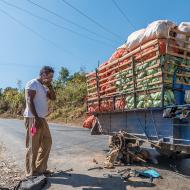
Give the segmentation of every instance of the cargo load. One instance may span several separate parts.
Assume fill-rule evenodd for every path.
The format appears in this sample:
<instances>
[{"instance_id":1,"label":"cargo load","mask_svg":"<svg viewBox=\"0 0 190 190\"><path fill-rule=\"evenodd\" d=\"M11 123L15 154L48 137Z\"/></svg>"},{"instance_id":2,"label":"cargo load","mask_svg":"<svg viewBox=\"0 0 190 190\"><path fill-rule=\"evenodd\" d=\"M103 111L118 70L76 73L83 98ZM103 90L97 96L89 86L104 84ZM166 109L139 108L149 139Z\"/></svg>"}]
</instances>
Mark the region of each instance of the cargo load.
<instances>
[{"instance_id":1,"label":"cargo load","mask_svg":"<svg viewBox=\"0 0 190 190\"><path fill-rule=\"evenodd\" d=\"M111 58L106 62L100 65L95 72L87 74L88 95L87 104L89 112L111 112L119 110L142 109L161 107L170 105L179 104L179 100L176 100L176 90L174 90L174 82L178 85L190 85L190 72L185 69L190 69L190 26L188 22L183 22L178 26L173 22L165 20L159 20L148 25L146 29L139 30L129 35L127 43L118 48ZM186 93L185 98L190 96ZM179 67L183 69L178 70Z\"/></svg>"},{"instance_id":2,"label":"cargo load","mask_svg":"<svg viewBox=\"0 0 190 190\"><path fill-rule=\"evenodd\" d=\"M189 158L190 152L190 22L183 22L177 26L175 23L167 20L159 20L150 24L144 29L136 31L129 35L126 45L122 46L122 51L116 50L111 59L100 65L94 72L87 75L88 95L87 100L88 114L94 115L96 119L101 127L102 134L107 134L112 135L112 146L117 148L110 152L108 160L110 155L121 155L121 149L125 152L132 149L136 152L135 146L139 149L143 142L147 145L147 142L160 153L171 157L184 156ZM131 159L125 154L125 158Z\"/></svg>"},{"instance_id":3,"label":"cargo load","mask_svg":"<svg viewBox=\"0 0 190 190\"><path fill-rule=\"evenodd\" d=\"M168 34L169 30L176 27L175 23L172 22L167 20L157 20L159 21L155 21L148 25L140 41L141 43L142 44L146 42L157 38L157 39L166 38L168 37Z\"/></svg>"},{"instance_id":4,"label":"cargo load","mask_svg":"<svg viewBox=\"0 0 190 190\"><path fill-rule=\"evenodd\" d=\"M139 46L140 44L145 31L145 29L141 29L137 31L136 31L129 35L129 37L128 37L126 45L129 50L132 50Z\"/></svg>"},{"instance_id":5,"label":"cargo load","mask_svg":"<svg viewBox=\"0 0 190 190\"><path fill-rule=\"evenodd\" d=\"M125 55L123 54L127 53L128 50L127 45L128 44L124 44L120 46L116 49L116 50L112 55L109 60L110 61L112 61L117 59L123 56L121 55Z\"/></svg>"}]
</instances>

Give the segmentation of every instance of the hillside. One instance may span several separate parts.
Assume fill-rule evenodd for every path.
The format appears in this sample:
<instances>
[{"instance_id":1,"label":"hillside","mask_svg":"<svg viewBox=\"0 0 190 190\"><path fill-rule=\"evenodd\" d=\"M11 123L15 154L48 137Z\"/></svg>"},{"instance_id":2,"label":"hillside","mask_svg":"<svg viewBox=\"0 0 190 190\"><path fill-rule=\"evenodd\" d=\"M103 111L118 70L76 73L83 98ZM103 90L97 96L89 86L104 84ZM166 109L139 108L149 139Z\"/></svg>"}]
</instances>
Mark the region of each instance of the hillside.
<instances>
[{"instance_id":1,"label":"hillside","mask_svg":"<svg viewBox=\"0 0 190 190\"><path fill-rule=\"evenodd\" d=\"M71 75L67 68L62 67L60 71L57 79L53 81L53 86L55 90L57 98L55 101L49 101L49 111L48 120L53 122L72 123L77 123L82 124L84 114L86 110L85 99L87 93L85 72L83 71L76 72ZM24 88L15 88L9 87L0 90L0 113L1 117L22 118L23 112L25 107Z\"/></svg>"}]
</instances>

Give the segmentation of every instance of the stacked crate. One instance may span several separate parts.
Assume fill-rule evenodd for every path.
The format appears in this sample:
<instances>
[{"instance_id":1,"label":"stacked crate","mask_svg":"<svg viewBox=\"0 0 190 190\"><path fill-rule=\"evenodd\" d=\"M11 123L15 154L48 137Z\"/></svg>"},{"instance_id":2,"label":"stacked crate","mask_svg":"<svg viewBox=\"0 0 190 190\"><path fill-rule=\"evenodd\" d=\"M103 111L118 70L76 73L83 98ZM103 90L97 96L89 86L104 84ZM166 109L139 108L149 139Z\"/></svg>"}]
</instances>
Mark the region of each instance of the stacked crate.
<instances>
[{"instance_id":1,"label":"stacked crate","mask_svg":"<svg viewBox=\"0 0 190 190\"><path fill-rule=\"evenodd\" d=\"M175 29L171 29L167 39L154 39L138 47L132 51L124 54L121 58L110 62L106 62L97 69L97 77L98 81L96 97L96 101L99 105L99 111L114 111L128 109L158 107L165 105L175 104L175 100L172 88L174 70L178 67L190 68L190 49L186 46L190 44L189 38L190 34L179 31ZM190 85L190 72L177 73L177 83L186 84ZM184 42L184 47L178 45L178 41L182 41L174 36L178 33L182 33L188 37ZM182 81L182 79L186 78L186 81Z\"/></svg>"},{"instance_id":2,"label":"stacked crate","mask_svg":"<svg viewBox=\"0 0 190 190\"><path fill-rule=\"evenodd\" d=\"M168 46L167 55L165 61L164 70L164 74L163 79L164 77L164 82L171 85L172 82L171 81L174 74L175 69L180 66L180 68L190 69L190 34L175 29L171 30L179 35L177 35L175 36L184 35L185 39L180 39L176 37L170 36L170 38L168 40ZM177 73L177 82L183 84L189 85L190 80L189 75L190 73L188 72ZM174 41L177 43L172 43L172 41ZM171 51L172 48L175 51ZM180 44L180 46L178 45L175 44Z\"/></svg>"},{"instance_id":3,"label":"stacked crate","mask_svg":"<svg viewBox=\"0 0 190 190\"><path fill-rule=\"evenodd\" d=\"M92 72L86 75L87 83L87 93L88 107L88 111L91 112L99 111L98 106L99 108L98 95L98 87L97 72Z\"/></svg>"}]
</instances>

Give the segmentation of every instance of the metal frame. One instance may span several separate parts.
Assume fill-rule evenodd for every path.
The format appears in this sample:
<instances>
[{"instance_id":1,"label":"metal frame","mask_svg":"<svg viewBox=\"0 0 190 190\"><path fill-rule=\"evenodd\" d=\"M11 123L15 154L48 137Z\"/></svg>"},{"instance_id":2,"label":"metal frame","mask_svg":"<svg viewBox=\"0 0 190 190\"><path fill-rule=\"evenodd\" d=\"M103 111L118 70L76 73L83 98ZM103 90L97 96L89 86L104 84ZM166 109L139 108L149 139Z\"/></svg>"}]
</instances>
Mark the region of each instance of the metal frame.
<instances>
[{"instance_id":1,"label":"metal frame","mask_svg":"<svg viewBox=\"0 0 190 190\"><path fill-rule=\"evenodd\" d=\"M99 85L99 81L98 70L96 70L97 87L98 101L100 110L101 101L111 99L113 102L113 110L109 112L98 112L94 113L99 120L101 126L105 133L110 134L116 133L122 130L139 137L152 141L152 140L160 144L162 150L169 150L173 152L184 152L190 155L190 121L186 120L187 121L165 118L162 117L163 111L166 105L164 105L164 95L167 88L172 89L172 86L168 86L165 82L165 76L166 76L164 72L170 58L169 56L175 56L180 57L186 60L188 59L188 53L190 53L190 50L184 50L184 56L178 56L168 48L171 47L170 42L174 37L169 35L172 33L169 31L168 37L166 40L166 51L164 55L159 54L160 50L157 51L157 60L159 60L162 73L162 80L161 87L162 97L161 101L162 103L161 107L153 108L148 108L136 109L137 104L136 100L137 94L136 83L135 62L132 52L131 55L131 60L133 80L133 92L126 93L122 93L114 94L113 96L101 97L100 92ZM133 109L115 110L115 102L118 97L124 97L129 94L133 95L135 104ZM121 58L116 61L112 63L112 65L118 62L124 58ZM187 38L189 40L190 33ZM138 51L142 51L141 47ZM129 55L124 55L125 58ZM184 136L186 132L188 135ZM185 49L186 47L186 41L185 43ZM173 33L173 28L171 30ZM179 128L182 126L184 128ZM134 51L137 52L137 50Z\"/></svg>"}]
</instances>

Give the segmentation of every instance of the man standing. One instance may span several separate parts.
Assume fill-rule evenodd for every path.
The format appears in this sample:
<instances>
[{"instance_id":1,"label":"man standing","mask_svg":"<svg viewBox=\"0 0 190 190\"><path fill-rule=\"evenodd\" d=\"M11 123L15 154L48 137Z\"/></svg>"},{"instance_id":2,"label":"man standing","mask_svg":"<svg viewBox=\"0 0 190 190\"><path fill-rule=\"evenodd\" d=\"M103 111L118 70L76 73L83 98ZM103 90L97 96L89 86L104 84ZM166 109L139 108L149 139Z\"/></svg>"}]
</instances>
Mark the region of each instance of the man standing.
<instances>
[{"instance_id":1,"label":"man standing","mask_svg":"<svg viewBox=\"0 0 190 190\"><path fill-rule=\"evenodd\" d=\"M47 173L47 164L52 143L52 140L49 128L45 118L48 114L48 99L52 100L56 99L55 93L53 89L51 84L53 77L54 73L54 69L48 66L44 66L40 71L40 77L32 80L27 83L25 88L26 108L24 113L25 121L25 126L27 131L26 138L26 156L25 160L26 168L26 176L36 175L44 173ZM35 127L36 129L35 133L32 134L31 127Z\"/></svg>"}]
</instances>

